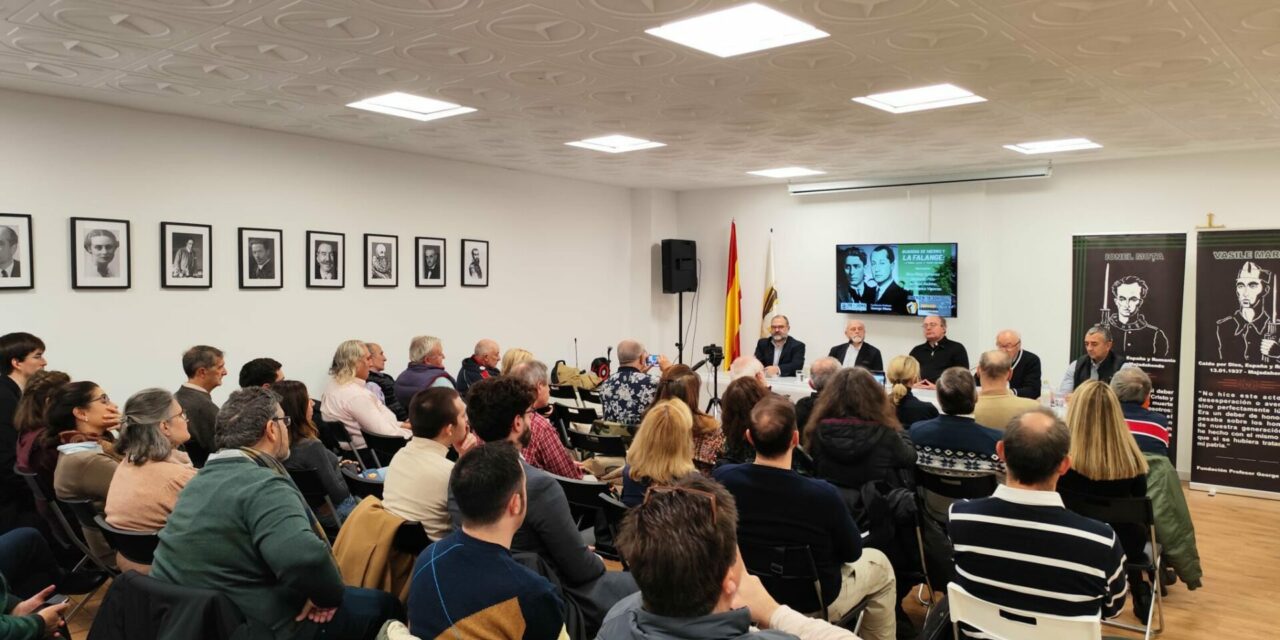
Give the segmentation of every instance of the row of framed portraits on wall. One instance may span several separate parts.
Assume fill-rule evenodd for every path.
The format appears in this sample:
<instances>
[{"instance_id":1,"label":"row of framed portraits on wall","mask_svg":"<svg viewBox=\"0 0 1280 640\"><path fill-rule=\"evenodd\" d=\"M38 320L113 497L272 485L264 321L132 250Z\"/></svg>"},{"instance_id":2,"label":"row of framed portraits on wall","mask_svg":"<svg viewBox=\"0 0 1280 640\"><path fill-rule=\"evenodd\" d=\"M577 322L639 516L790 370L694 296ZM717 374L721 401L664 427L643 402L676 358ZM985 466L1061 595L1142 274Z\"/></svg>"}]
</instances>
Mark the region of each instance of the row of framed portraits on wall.
<instances>
[{"instance_id":1,"label":"row of framed portraits on wall","mask_svg":"<svg viewBox=\"0 0 1280 640\"><path fill-rule=\"evenodd\" d=\"M132 240L129 220L75 217L70 219L70 244L72 287L76 289L130 289ZM161 222L161 283L164 288L208 289L212 287L212 225ZM240 227L237 240L238 281L241 289L283 289L284 233L279 229ZM0 290L34 288L33 264L32 219L30 215L0 213ZM306 287L337 290L346 286L346 233L306 231L305 257ZM400 239L397 235L363 234L363 284L370 288L392 288L400 286ZM415 287L445 287L447 279L445 238L415 236L413 251ZM465 238L461 242L461 275L463 287L487 287L489 282L489 242Z\"/></svg>"}]
</instances>

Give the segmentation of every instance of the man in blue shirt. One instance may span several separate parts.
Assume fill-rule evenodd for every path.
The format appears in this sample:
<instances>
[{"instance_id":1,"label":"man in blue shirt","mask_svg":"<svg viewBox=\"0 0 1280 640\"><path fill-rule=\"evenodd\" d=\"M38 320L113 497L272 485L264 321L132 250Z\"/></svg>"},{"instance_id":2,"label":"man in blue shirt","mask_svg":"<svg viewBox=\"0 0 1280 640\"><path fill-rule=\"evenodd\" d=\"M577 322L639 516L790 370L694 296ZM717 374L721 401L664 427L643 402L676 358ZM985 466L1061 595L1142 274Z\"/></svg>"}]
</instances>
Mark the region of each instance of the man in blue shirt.
<instances>
[{"instance_id":1,"label":"man in blue shirt","mask_svg":"<svg viewBox=\"0 0 1280 640\"><path fill-rule=\"evenodd\" d=\"M1169 447L1171 436L1168 418L1162 414L1150 410L1152 387L1152 381L1146 372L1136 367L1129 367L1116 372L1111 381L1111 387L1119 399L1125 419L1130 431L1134 436L1141 450L1146 453L1169 456Z\"/></svg>"},{"instance_id":2,"label":"man in blue shirt","mask_svg":"<svg viewBox=\"0 0 1280 640\"><path fill-rule=\"evenodd\" d=\"M936 384L937 396L943 414L934 419L918 422L911 426L909 434L917 450L917 465L945 473L960 473L968 475L1003 473L1003 466L996 454L996 444L1001 438L1001 432L978 424L971 416L976 406L976 385L973 376L966 368L952 367L940 374Z\"/></svg>"}]
</instances>

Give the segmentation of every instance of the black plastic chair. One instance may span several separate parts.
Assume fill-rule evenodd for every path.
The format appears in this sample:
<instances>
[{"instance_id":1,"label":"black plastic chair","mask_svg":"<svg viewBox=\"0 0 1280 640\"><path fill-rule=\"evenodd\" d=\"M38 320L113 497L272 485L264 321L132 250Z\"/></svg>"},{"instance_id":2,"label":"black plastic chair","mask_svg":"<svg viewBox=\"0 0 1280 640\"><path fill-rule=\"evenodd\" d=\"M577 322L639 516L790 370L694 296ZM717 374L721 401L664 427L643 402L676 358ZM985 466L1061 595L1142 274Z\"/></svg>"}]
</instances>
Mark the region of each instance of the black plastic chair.
<instances>
[{"instance_id":1,"label":"black plastic chair","mask_svg":"<svg viewBox=\"0 0 1280 640\"><path fill-rule=\"evenodd\" d=\"M609 492L602 492L598 496L602 505L602 509L610 535L610 539L616 542L622 521L628 511L628 507ZM629 566L622 553L615 545L611 548L616 559L621 563L624 570L629 570Z\"/></svg>"},{"instance_id":2,"label":"black plastic chair","mask_svg":"<svg viewBox=\"0 0 1280 640\"><path fill-rule=\"evenodd\" d=\"M601 405L602 401L600 393L594 390L579 390L580 397L583 403L589 403L597 405Z\"/></svg>"},{"instance_id":3,"label":"black plastic chair","mask_svg":"<svg viewBox=\"0 0 1280 640\"><path fill-rule=\"evenodd\" d=\"M365 477L364 472L360 472L343 466L340 470L351 494L361 499L371 495L376 497L382 500L384 484L383 482Z\"/></svg>"},{"instance_id":4,"label":"black plastic chair","mask_svg":"<svg viewBox=\"0 0 1280 640\"><path fill-rule=\"evenodd\" d=\"M600 418L594 408L581 408L565 406L562 405L562 415L569 424L585 425L587 431ZM575 431L571 426L570 431Z\"/></svg>"},{"instance_id":5,"label":"black plastic chair","mask_svg":"<svg viewBox=\"0 0 1280 640\"><path fill-rule=\"evenodd\" d=\"M288 473L313 512L318 513L325 509L336 515L336 508L322 482L318 470L311 468L303 469L288 469Z\"/></svg>"},{"instance_id":6,"label":"black plastic chair","mask_svg":"<svg viewBox=\"0 0 1280 640\"><path fill-rule=\"evenodd\" d=\"M432 541L426 533L421 523L413 521L406 521L398 528L393 540L393 549L416 558Z\"/></svg>"},{"instance_id":7,"label":"black plastic chair","mask_svg":"<svg viewBox=\"0 0 1280 640\"><path fill-rule=\"evenodd\" d=\"M13 468L13 473L24 480L33 496L34 501L41 516L58 545L65 549L69 549L76 545L72 540L76 537L74 533L68 533L69 528L66 524L66 514L53 512L59 508L45 493L39 482L37 474L21 471L16 464Z\"/></svg>"},{"instance_id":8,"label":"black plastic chair","mask_svg":"<svg viewBox=\"0 0 1280 640\"><path fill-rule=\"evenodd\" d=\"M775 599L797 611L818 615L824 620L829 620L829 614L817 568L811 550L807 545L797 546L758 544L751 544L739 539L739 549L748 572L758 577L767 590ZM868 600L864 599L833 624L856 632L860 619L868 604ZM806 584L813 588L813 597L784 599L793 585L803 588Z\"/></svg>"},{"instance_id":9,"label":"black plastic chair","mask_svg":"<svg viewBox=\"0 0 1280 640\"><path fill-rule=\"evenodd\" d=\"M569 505L570 511L580 531L593 527L602 508L599 498L599 493L609 491L608 483L592 481L571 479L558 476L554 476L564 492Z\"/></svg>"},{"instance_id":10,"label":"black plastic chair","mask_svg":"<svg viewBox=\"0 0 1280 640\"><path fill-rule=\"evenodd\" d=\"M567 434L571 448L587 452L593 455L612 457L625 457L627 448L622 436L607 436L581 432L574 430L569 430Z\"/></svg>"},{"instance_id":11,"label":"black plastic chair","mask_svg":"<svg viewBox=\"0 0 1280 640\"><path fill-rule=\"evenodd\" d=\"M353 446L350 434L346 429L345 425L340 422L322 420L317 406L314 412L313 421L316 425L319 439L332 451L341 458L355 461L361 465L361 469L365 469L365 463Z\"/></svg>"},{"instance_id":12,"label":"black plastic chair","mask_svg":"<svg viewBox=\"0 0 1280 640\"><path fill-rule=\"evenodd\" d=\"M154 553L159 544L158 531L139 532L119 529L110 525L100 513L94 517L97 528L101 530L109 545L125 558L134 563L142 565L149 565L153 563Z\"/></svg>"},{"instance_id":13,"label":"black plastic chair","mask_svg":"<svg viewBox=\"0 0 1280 640\"><path fill-rule=\"evenodd\" d=\"M965 475L940 473L935 469L917 466L916 471L917 484L926 513L945 527L948 521L948 510L951 504L957 501L990 497L999 485L998 474Z\"/></svg>"},{"instance_id":14,"label":"black plastic chair","mask_svg":"<svg viewBox=\"0 0 1280 640\"><path fill-rule=\"evenodd\" d=\"M1103 624L1144 634L1145 639L1162 632L1164 623L1162 602L1163 598L1159 584L1161 550L1156 539L1153 506L1149 497L1104 497L1065 491L1060 491L1064 506L1077 514L1113 525L1139 525L1147 530L1147 543L1150 547L1144 562L1134 562L1132 558L1127 558L1126 569L1140 570L1148 575L1151 582L1154 602L1142 626L1132 625L1104 619ZM1152 617L1156 616L1157 626L1152 626Z\"/></svg>"},{"instance_id":15,"label":"black plastic chair","mask_svg":"<svg viewBox=\"0 0 1280 640\"><path fill-rule=\"evenodd\" d=\"M406 445L408 441L404 437L394 436L388 436L370 433L362 430L362 434L367 446L375 455L377 468L388 466L396 453Z\"/></svg>"},{"instance_id":16,"label":"black plastic chair","mask_svg":"<svg viewBox=\"0 0 1280 640\"><path fill-rule=\"evenodd\" d=\"M574 406L581 406L581 399L579 398L577 388L569 385L554 385L549 385L549 394L551 398L556 399L573 401Z\"/></svg>"}]
</instances>

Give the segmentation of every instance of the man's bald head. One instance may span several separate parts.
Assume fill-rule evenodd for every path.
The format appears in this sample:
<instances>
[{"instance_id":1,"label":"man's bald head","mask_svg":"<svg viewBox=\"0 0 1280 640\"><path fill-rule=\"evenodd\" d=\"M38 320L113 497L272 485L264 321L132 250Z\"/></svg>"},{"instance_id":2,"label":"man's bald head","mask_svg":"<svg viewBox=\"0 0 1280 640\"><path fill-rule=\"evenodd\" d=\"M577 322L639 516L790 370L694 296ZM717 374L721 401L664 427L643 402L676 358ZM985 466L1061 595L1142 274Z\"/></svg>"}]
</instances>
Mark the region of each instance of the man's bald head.
<instances>
[{"instance_id":1,"label":"man's bald head","mask_svg":"<svg viewBox=\"0 0 1280 640\"><path fill-rule=\"evenodd\" d=\"M476 362L490 368L498 366L500 350L498 343L491 339L482 339L475 345L473 357Z\"/></svg>"},{"instance_id":2,"label":"man's bald head","mask_svg":"<svg viewBox=\"0 0 1280 640\"><path fill-rule=\"evenodd\" d=\"M642 344L635 340L627 339L620 342L617 347L619 365L636 365L638 361L644 354L644 348Z\"/></svg>"},{"instance_id":3,"label":"man's bald head","mask_svg":"<svg viewBox=\"0 0 1280 640\"><path fill-rule=\"evenodd\" d=\"M1006 466L1010 480L1026 485L1040 485L1055 479L1068 455L1070 444L1070 433L1067 425L1050 410L1041 408L1028 411L1013 418L1007 427L997 449Z\"/></svg>"},{"instance_id":4,"label":"man's bald head","mask_svg":"<svg viewBox=\"0 0 1280 640\"><path fill-rule=\"evenodd\" d=\"M994 389L1006 388L1010 377L1012 360L1006 352L997 349L983 352L980 357L977 369L981 385L984 391L988 392Z\"/></svg>"}]
</instances>

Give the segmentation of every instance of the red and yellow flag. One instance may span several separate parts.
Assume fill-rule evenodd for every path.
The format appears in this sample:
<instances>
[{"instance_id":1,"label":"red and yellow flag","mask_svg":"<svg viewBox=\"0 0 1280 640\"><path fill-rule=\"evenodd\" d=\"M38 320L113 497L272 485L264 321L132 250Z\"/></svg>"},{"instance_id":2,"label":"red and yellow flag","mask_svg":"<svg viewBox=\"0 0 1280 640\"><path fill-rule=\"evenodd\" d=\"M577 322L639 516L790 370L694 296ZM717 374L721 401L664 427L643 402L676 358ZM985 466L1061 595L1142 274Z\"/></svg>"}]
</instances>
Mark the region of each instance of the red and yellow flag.
<instances>
[{"instance_id":1,"label":"red and yellow flag","mask_svg":"<svg viewBox=\"0 0 1280 640\"><path fill-rule=\"evenodd\" d=\"M729 243L728 271L725 308L724 369L728 370L732 361L741 356L740 341L741 307L741 297L736 240L736 221L731 223L731 231Z\"/></svg>"}]
</instances>

